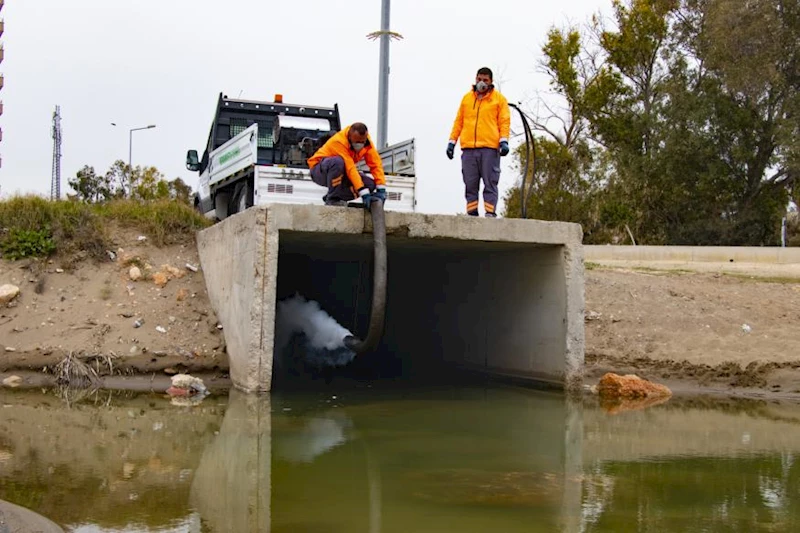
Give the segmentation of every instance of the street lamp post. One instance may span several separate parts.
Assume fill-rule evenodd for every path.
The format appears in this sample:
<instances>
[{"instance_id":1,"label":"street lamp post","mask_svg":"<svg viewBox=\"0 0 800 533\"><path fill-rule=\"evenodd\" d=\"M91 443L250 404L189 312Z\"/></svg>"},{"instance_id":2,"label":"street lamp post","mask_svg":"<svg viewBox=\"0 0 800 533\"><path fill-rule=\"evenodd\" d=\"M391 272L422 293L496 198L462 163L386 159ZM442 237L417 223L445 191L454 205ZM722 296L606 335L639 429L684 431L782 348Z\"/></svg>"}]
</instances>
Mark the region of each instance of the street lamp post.
<instances>
[{"instance_id":1,"label":"street lamp post","mask_svg":"<svg viewBox=\"0 0 800 533\"><path fill-rule=\"evenodd\" d=\"M132 132L136 131L155 128L157 125L149 125L144 127L136 128L131 129L129 135L129 167L133 168L132 167Z\"/></svg>"},{"instance_id":2,"label":"street lamp post","mask_svg":"<svg viewBox=\"0 0 800 533\"><path fill-rule=\"evenodd\" d=\"M129 168L132 168L132 135L134 131L144 130L149 129L155 128L157 126L155 124L137 128L133 128L129 130ZM117 126L117 124L112 122L111 125L113 126Z\"/></svg>"},{"instance_id":3,"label":"street lamp post","mask_svg":"<svg viewBox=\"0 0 800 533\"><path fill-rule=\"evenodd\" d=\"M389 62L389 48L390 40L403 39L402 35L396 32L390 30L390 0L382 0L381 15L381 30L368 34L367 37L372 40L380 38L379 78L377 143L380 150L388 146L388 110L389 88L389 75L390 71Z\"/></svg>"}]
</instances>

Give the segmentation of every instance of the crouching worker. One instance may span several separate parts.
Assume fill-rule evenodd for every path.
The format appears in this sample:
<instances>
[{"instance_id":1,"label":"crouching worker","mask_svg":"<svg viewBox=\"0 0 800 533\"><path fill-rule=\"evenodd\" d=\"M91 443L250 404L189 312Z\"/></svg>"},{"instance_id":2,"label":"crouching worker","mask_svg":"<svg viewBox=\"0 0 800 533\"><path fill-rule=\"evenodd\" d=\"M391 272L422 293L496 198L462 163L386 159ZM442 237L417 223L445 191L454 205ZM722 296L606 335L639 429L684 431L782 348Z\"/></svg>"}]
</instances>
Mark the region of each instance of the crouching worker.
<instances>
[{"instance_id":1,"label":"crouching worker","mask_svg":"<svg viewBox=\"0 0 800 533\"><path fill-rule=\"evenodd\" d=\"M345 206L347 202L359 197L363 200L365 209L369 209L371 200L379 199L385 203L386 198L385 177L381 159L369 135L365 124L357 122L333 135L308 161L312 179L317 184L328 188L327 194L323 198L326 205ZM373 177L360 172L355 165L364 159Z\"/></svg>"}]
</instances>

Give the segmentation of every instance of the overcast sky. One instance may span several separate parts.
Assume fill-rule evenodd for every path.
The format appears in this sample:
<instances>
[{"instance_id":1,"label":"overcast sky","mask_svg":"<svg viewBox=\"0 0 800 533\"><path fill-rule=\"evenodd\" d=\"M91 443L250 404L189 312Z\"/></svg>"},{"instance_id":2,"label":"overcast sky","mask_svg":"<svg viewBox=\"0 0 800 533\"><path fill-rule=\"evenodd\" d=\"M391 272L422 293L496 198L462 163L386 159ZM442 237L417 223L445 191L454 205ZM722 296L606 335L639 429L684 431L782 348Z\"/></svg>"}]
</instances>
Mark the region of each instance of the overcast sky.
<instances>
[{"instance_id":1,"label":"overcast sky","mask_svg":"<svg viewBox=\"0 0 800 533\"><path fill-rule=\"evenodd\" d=\"M367 40L366 33L380 29L380 0L349 2L334 0L277 1L235 0L8 0L1 14L5 21L3 73L6 81L0 95L3 101L0 184L2 198L17 193L49 194L52 156L51 122L54 105L61 105L63 134L62 187L85 163L104 173L115 159L128 160L128 129L155 123L157 128L133 133L133 165L154 165L170 179L180 177L195 188L198 175L184 169L186 149L204 147L219 92L254 100L271 100L275 93L283 93L285 102L325 106L339 104L343 122L366 121L374 135L376 128L379 42ZM421 0L393 0L391 27L405 38L391 44L389 143L416 137L417 158L418 210L431 213L459 213L465 211L459 157L450 162L444 152L459 100L470 87L479 66L490 66L510 102L530 102L537 91L547 91L547 80L536 71L547 29L584 21L594 12L609 13L611 0L571 0L559 2L536 2L529 0L429 0L424 11ZM518 178L507 157L501 175L501 193Z\"/></svg>"}]
</instances>

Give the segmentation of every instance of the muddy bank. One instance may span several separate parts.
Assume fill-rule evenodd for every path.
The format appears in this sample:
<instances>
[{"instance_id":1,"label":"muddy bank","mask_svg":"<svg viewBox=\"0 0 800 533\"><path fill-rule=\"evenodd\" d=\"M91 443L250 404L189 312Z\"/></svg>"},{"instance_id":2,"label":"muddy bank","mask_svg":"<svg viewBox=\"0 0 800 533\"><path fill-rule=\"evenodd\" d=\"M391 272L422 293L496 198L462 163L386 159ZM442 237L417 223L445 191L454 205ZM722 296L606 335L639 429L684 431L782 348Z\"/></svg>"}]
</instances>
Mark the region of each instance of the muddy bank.
<instances>
[{"instance_id":1,"label":"muddy bank","mask_svg":"<svg viewBox=\"0 0 800 533\"><path fill-rule=\"evenodd\" d=\"M666 384L679 393L700 392L800 398L800 284L785 280L781 282L755 277L740 277L721 274L604 268L593 268L586 272L586 382L594 384L605 372L632 373Z\"/></svg>"},{"instance_id":2,"label":"muddy bank","mask_svg":"<svg viewBox=\"0 0 800 533\"><path fill-rule=\"evenodd\" d=\"M56 375L58 363L71 354L89 367L99 376L129 376L154 373L167 374L186 372L226 375L228 366L224 336L208 298L196 248L193 240L165 247L156 247L135 232L120 230L113 233L115 245L105 261L81 260L72 257L49 260L0 261L0 285L12 285L19 288L19 294L0 309L0 372L33 371Z\"/></svg>"}]
</instances>

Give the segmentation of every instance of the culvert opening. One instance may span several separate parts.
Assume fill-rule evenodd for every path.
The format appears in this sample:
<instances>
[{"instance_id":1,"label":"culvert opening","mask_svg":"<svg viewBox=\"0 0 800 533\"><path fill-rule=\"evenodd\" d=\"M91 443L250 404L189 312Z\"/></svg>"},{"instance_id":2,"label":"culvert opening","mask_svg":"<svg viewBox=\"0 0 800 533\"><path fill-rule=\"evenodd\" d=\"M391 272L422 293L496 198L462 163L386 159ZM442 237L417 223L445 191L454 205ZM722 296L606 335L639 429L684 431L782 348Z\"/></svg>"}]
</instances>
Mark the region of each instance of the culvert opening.
<instances>
[{"instance_id":1,"label":"culvert opening","mask_svg":"<svg viewBox=\"0 0 800 533\"><path fill-rule=\"evenodd\" d=\"M387 239L388 257L387 300L383 335L376 351L354 357L347 366L312 368L302 362L304 350L300 341L290 343L289 349L274 348L273 389L292 389L310 381L350 380L354 382L385 380L424 384L449 383L477 372L555 383L563 376L566 345L566 285L563 246L445 239L421 239L388 235ZM362 339L369 326L372 292L372 235L280 231L276 304L298 295L317 304L341 326ZM276 306L276 339L280 312Z\"/></svg>"}]
</instances>

